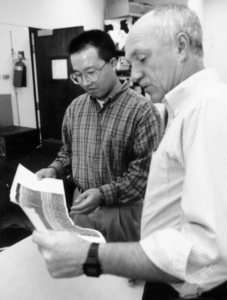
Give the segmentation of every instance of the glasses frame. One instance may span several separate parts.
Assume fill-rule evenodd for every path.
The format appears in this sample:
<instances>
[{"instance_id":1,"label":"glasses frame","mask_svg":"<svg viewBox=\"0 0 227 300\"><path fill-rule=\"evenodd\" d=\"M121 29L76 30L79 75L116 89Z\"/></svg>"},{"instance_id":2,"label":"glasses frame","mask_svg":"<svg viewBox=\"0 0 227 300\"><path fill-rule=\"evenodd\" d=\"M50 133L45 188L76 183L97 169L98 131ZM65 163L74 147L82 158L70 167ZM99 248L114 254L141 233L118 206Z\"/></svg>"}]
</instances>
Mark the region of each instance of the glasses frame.
<instances>
[{"instance_id":1,"label":"glasses frame","mask_svg":"<svg viewBox=\"0 0 227 300\"><path fill-rule=\"evenodd\" d=\"M85 77L87 73L85 72L84 72L80 74L81 78L81 82L80 83L73 78L73 76L76 76L77 79L76 73L78 72L75 72L70 75L70 78L74 84L79 85L83 82L84 79L86 79L86 81L95 82L99 80L99 75L100 77L101 72L105 65L109 63L109 62L104 63L98 70L97 70L93 72L97 75L97 79L96 80L92 80Z\"/></svg>"}]
</instances>

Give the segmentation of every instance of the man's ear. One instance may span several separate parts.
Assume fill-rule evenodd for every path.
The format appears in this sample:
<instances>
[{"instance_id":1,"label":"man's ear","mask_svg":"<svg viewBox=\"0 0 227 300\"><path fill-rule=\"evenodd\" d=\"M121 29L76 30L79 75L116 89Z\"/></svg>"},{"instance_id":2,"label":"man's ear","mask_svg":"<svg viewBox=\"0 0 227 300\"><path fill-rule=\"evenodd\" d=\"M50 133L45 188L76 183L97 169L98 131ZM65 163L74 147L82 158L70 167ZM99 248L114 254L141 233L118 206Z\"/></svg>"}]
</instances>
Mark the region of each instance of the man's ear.
<instances>
[{"instance_id":1,"label":"man's ear","mask_svg":"<svg viewBox=\"0 0 227 300\"><path fill-rule=\"evenodd\" d=\"M110 63L112 67L114 72L116 72L117 60L118 59L113 57L110 61Z\"/></svg>"},{"instance_id":2,"label":"man's ear","mask_svg":"<svg viewBox=\"0 0 227 300\"><path fill-rule=\"evenodd\" d=\"M187 34L185 33L179 33L177 36L176 42L177 40L178 53L180 57L181 62L182 61L185 61L186 58L189 50L190 44L189 38Z\"/></svg>"}]
</instances>

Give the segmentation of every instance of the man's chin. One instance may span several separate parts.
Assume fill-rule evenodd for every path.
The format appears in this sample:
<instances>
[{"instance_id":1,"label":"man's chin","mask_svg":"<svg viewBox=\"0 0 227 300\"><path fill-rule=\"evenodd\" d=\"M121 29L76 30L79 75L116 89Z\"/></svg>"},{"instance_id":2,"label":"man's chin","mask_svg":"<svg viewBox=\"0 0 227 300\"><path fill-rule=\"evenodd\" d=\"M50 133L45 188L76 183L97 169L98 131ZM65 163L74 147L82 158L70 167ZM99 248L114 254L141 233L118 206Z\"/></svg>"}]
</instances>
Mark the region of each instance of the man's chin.
<instances>
[{"instance_id":1,"label":"man's chin","mask_svg":"<svg viewBox=\"0 0 227 300\"><path fill-rule=\"evenodd\" d=\"M88 94L95 98L99 97L98 96L96 92L94 91L87 91Z\"/></svg>"},{"instance_id":2,"label":"man's chin","mask_svg":"<svg viewBox=\"0 0 227 300\"><path fill-rule=\"evenodd\" d=\"M162 103L162 99L163 101L164 96L155 94L156 93L148 92L146 90L146 92L150 97L151 102L155 104L156 103Z\"/></svg>"}]
</instances>

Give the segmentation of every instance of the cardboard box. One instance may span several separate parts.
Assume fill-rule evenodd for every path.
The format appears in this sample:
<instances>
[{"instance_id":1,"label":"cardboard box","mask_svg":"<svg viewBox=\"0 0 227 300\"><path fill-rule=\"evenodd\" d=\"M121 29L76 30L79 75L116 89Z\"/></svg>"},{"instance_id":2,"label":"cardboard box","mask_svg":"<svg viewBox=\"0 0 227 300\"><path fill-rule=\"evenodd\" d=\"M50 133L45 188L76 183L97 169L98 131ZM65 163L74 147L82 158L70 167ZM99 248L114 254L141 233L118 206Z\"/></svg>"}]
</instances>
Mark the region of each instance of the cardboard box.
<instances>
[{"instance_id":1,"label":"cardboard box","mask_svg":"<svg viewBox=\"0 0 227 300\"><path fill-rule=\"evenodd\" d=\"M112 19L126 17L131 16L136 17L140 17L144 14L151 10L152 10L153 6L146 4L141 3L137 3L126 0L108 0L106 3L106 14L105 19Z\"/></svg>"}]
</instances>

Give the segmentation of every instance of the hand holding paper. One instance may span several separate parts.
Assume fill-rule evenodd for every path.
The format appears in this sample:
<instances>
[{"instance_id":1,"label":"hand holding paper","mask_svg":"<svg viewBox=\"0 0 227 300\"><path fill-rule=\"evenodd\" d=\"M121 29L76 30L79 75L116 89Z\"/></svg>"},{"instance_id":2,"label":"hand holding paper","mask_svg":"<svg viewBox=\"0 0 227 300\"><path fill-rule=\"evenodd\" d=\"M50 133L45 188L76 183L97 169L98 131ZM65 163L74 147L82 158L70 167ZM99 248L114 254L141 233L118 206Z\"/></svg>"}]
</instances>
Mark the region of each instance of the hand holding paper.
<instances>
[{"instance_id":1,"label":"hand holding paper","mask_svg":"<svg viewBox=\"0 0 227 300\"><path fill-rule=\"evenodd\" d=\"M60 231L69 231L75 233L78 237L99 243L106 241L100 232L92 229L81 228L75 225L70 217L69 217L66 204L63 181L58 179L49 178L45 178L39 181L36 175L25 168L21 165L19 165L14 179L10 194L11 201L21 206L21 207L27 215L37 230L45 233L49 230Z\"/></svg>"}]
</instances>

